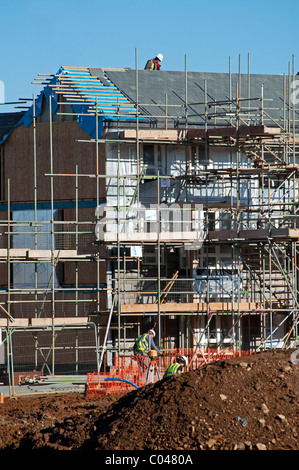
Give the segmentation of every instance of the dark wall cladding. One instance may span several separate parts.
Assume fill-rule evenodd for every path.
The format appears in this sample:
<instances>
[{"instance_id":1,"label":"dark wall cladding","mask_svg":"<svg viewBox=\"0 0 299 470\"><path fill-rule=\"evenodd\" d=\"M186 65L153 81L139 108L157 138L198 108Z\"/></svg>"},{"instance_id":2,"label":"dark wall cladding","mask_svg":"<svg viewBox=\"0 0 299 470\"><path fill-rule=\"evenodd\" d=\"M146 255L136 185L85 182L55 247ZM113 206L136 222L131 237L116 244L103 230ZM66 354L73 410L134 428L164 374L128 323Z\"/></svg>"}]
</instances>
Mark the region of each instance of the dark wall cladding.
<instances>
[{"instance_id":1,"label":"dark wall cladding","mask_svg":"<svg viewBox=\"0 0 299 470\"><path fill-rule=\"evenodd\" d=\"M24 331L15 330L12 336L11 342L13 349L13 365L15 371L24 371L35 370L41 372L45 375L51 373L54 362L54 368L56 372L75 373L78 368L82 371L91 371L96 370L97 359L95 330L93 327L72 329L64 329L56 327L55 332L55 343L53 351L53 334L51 330L45 331L35 329ZM5 370L5 364L1 366Z\"/></svg>"}]
</instances>

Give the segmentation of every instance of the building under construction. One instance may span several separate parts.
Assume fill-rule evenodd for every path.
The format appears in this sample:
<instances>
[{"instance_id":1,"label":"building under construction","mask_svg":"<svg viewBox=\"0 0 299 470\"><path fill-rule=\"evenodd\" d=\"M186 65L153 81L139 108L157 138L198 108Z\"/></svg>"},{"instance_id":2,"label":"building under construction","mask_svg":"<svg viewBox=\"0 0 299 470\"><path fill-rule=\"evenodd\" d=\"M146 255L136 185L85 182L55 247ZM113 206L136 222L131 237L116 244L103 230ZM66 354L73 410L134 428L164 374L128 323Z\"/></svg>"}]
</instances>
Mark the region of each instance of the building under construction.
<instances>
[{"instance_id":1,"label":"building under construction","mask_svg":"<svg viewBox=\"0 0 299 470\"><path fill-rule=\"evenodd\" d=\"M1 183L0 291L1 367L6 371L12 363L14 371L41 370L48 373L91 371L112 364L113 356L131 355L135 339L149 328L155 328L157 345L164 350L176 348L201 348L254 351L267 348L283 348L293 346L298 335L298 192L299 188L298 151L298 113L296 106L294 58L287 73L279 75L255 75L250 73L250 60L246 72L231 73L230 62L227 73L157 71L139 70L136 57L136 69L116 69L61 66L57 73L37 76L34 81L42 90L24 110L0 115Z\"/></svg>"}]
</instances>

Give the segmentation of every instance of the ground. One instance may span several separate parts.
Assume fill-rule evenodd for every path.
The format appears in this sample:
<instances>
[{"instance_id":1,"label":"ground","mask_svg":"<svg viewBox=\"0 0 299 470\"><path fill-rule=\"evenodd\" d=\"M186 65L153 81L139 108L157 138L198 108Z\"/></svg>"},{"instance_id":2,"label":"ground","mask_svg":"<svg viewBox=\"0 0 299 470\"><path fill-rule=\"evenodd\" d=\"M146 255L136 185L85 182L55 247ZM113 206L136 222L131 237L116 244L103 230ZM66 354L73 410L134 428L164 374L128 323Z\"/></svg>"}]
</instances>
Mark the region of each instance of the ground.
<instances>
[{"instance_id":1,"label":"ground","mask_svg":"<svg viewBox=\"0 0 299 470\"><path fill-rule=\"evenodd\" d=\"M52 450L250 450L298 450L298 407L299 379L296 352L272 350L242 357L220 361L183 374L171 377L135 390L122 397L112 396L89 398L80 393L72 393L13 398L6 398L0 406L0 450L13 450L19 449L28 450L43 449Z\"/></svg>"}]
</instances>

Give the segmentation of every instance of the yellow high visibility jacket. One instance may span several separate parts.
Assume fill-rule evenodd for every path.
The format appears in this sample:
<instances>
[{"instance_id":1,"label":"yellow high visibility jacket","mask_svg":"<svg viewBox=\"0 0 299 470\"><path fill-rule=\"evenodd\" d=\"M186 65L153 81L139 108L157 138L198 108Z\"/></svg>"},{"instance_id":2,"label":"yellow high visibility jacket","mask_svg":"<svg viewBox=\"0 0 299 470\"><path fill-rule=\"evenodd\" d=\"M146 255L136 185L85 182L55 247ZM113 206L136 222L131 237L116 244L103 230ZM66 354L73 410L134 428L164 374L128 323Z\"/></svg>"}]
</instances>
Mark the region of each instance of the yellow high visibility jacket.
<instances>
[{"instance_id":1,"label":"yellow high visibility jacket","mask_svg":"<svg viewBox=\"0 0 299 470\"><path fill-rule=\"evenodd\" d=\"M149 344L147 340L148 334L149 333L145 333L137 338L134 350L135 350L135 352L145 351L149 351Z\"/></svg>"},{"instance_id":2,"label":"yellow high visibility jacket","mask_svg":"<svg viewBox=\"0 0 299 470\"><path fill-rule=\"evenodd\" d=\"M176 374L179 368L180 366L181 368L181 364L177 363L174 363L170 365L166 371L164 375L164 377L168 377L174 374Z\"/></svg>"}]
</instances>

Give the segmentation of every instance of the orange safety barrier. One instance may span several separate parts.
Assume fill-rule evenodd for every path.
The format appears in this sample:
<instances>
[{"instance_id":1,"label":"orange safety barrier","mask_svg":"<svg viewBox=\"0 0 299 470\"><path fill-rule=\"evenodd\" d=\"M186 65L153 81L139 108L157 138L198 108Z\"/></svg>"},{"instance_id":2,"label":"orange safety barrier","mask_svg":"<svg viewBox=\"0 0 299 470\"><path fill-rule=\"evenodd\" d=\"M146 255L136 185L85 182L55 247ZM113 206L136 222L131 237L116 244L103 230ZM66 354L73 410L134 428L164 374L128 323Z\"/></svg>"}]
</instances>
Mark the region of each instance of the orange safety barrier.
<instances>
[{"instance_id":1,"label":"orange safety barrier","mask_svg":"<svg viewBox=\"0 0 299 470\"><path fill-rule=\"evenodd\" d=\"M155 382L160 379L162 379L165 372L169 365L176 361L179 356L183 355L188 358L188 366L185 371L196 369L203 366L205 364L240 356L252 354L248 351L221 350L190 348L169 349L166 354L152 360L145 356L115 356L113 366L110 372L95 372L87 374L87 380L85 394L86 397L102 396L110 394L123 395L150 382Z\"/></svg>"}]
</instances>

